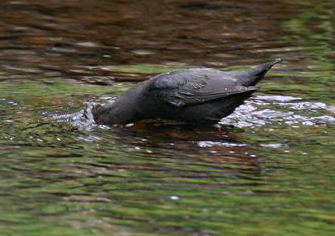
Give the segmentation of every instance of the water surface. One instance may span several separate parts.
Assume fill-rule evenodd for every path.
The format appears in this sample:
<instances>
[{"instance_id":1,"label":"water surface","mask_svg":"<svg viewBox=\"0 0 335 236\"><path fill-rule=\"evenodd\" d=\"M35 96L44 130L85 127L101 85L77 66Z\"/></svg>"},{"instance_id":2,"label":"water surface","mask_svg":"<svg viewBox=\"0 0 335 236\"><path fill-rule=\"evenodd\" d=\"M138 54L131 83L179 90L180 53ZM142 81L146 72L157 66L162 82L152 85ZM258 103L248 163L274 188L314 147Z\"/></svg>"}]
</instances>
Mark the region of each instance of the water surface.
<instances>
[{"instance_id":1,"label":"water surface","mask_svg":"<svg viewBox=\"0 0 335 236\"><path fill-rule=\"evenodd\" d=\"M335 161L334 66L334 3L330 1L229 1L145 1L73 1L5 0L0 3L0 131L0 196L0 235L129 235L284 235L331 235L335 232L334 171ZM283 58L283 63L276 65L260 85L262 89L231 115L225 118L216 126L201 127L163 122L110 127L98 126L82 117L85 107L93 103L106 103L136 83L160 72L187 67L204 66L226 70L247 68L277 57Z\"/></svg>"}]
</instances>

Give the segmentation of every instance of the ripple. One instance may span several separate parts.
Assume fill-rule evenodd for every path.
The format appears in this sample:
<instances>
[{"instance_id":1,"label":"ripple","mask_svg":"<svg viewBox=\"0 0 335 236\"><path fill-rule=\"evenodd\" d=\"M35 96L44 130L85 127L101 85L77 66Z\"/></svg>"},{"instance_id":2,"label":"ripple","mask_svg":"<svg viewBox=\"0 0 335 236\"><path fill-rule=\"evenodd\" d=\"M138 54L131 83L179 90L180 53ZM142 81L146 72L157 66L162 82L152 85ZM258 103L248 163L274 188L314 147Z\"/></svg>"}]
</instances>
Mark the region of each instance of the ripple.
<instances>
[{"instance_id":1,"label":"ripple","mask_svg":"<svg viewBox=\"0 0 335 236\"><path fill-rule=\"evenodd\" d=\"M284 145L281 143L263 143L265 144L260 144L260 146L265 147L277 149L282 148Z\"/></svg>"},{"instance_id":2,"label":"ripple","mask_svg":"<svg viewBox=\"0 0 335 236\"><path fill-rule=\"evenodd\" d=\"M334 123L335 119L332 115L333 108L322 102L303 101L299 98L290 96L272 95L266 95L264 96L259 96L255 97L251 100L249 100L244 104L237 108L234 113L224 118L220 122L220 124L227 125L232 125L239 128L252 127L257 127L275 123L285 124L293 127L304 126L318 126L330 123ZM280 109L281 106L283 110Z\"/></svg>"},{"instance_id":3,"label":"ripple","mask_svg":"<svg viewBox=\"0 0 335 236\"><path fill-rule=\"evenodd\" d=\"M57 113L51 114L52 113L47 114L45 114L49 116L48 118L52 120L56 120L58 122L65 122L69 123L74 127L78 128L80 130L90 131L93 128L98 126L95 122L93 117L92 110L93 106L97 104L93 102L86 102L85 104L85 108L77 112L68 114L61 114Z\"/></svg>"},{"instance_id":4,"label":"ripple","mask_svg":"<svg viewBox=\"0 0 335 236\"><path fill-rule=\"evenodd\" d=\"M298 110L306 110L315 111L319 109L330 110L331 108L325 104L321 102L300 102L296 103L281 103L280 105L293 109Z\"/></svg>"},{"instance_id":5,"label":"ripple","mask_svg":"<svg viewBox=\"0 0 335 236\"><path fill-rule=\"evenodd\" d=\"M258 96L251 100L246 101L246 103L237 108L232 114L221 119L219 123L221 125L230 125L238 128L257 127L274 124L288 125L294 128L301 126L318 126L335 123L335 119L332 115L333 108L322 102L303 101L299 98L288 96L282 96L276 95L272 96L268 95L266 96ZM60 122L68 122L79 129L88 131L95 127L100 127L104 129L110 129L106 126L97 125L93 119L92 108L95 105L114 101L115 97L104 96L99 98L99 102L85 102L85 108L81 111L70 114L49 114L51 118ZM201 147L224 146L235 146L240 144L229 143L225 142L213 142L208 141L197 143ZM131 127L134 124L130 124L125 127Z\"/></svg>"},{"instance_id":6,"label":"ripple","mask_svg":"<svg viewBox=\"0 0 335 236\"><path fill-rule=\"evenodd\" d=\"M260 100L270 101L283 102L288 102L292 101L301 100L301 98L290 96L274 95L263 95L259 96L256 96L255 99Z\"/></svg>"},{"instance_id":7,"label":"ripple","mask_svg":"<svg viewBox=\"0 0 335 236\"><path fill-rule=\"evenodd\" d=\"M246 144L240 143L224 142L205 141L200 141L197 143L199 147L205 147L205 148L217 146L230 147L239 147L246 146Z\"/></svg>"},{"instance_id":8,"label":"ripple","mask_svg":"<svg viewBox=\"0 0 335 236\"><path fill-rule=\"evenodd\" d=\"M138 50L133 50L132 52L137 55L144 55L142 56L147 55L151 55L155 53L149 50L141 49L136 49Z\"/></svg>"},{"instance_id":9,"label":"ripple","mask_svg":"<svg viewBox=\"0 0 335 236\"><path fill-rule=\"evenodd\" d=\"M89 142L93 142L101 140L101 138L96 136L90 135L88 136L81 136L77 137L77 140L82 141Z\"/></svg>"}]
</instances>

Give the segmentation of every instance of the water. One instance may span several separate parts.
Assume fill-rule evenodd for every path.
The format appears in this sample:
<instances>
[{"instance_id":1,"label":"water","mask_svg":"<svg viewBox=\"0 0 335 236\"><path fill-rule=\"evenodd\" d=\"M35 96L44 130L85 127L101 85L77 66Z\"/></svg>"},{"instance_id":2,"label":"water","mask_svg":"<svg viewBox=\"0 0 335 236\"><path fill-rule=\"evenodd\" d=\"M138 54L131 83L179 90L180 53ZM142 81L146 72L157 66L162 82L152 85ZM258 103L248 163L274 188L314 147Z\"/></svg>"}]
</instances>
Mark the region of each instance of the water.
<instances>
[{"instance_id":1,"label":"water","mask_svg":"<svg viewBox=\"0 0 335 236\"><path fill-rule=\"evenodd\" d=\"M335 231L334 172L335 160L334 55L334 3L328 0L322 1L219 1L94 1L90 0L74 1L5 0L0 3L0 157L0 210L0 235L63 235L236 235L333 235ZM170 122L142 123L109 127L96 125L92 120L82 118L85 111L91 104L109 102L137 82L157 73L179 68L204 66L227 70L244 69L277 57L284 58L282 63L275 66L260 85L262 89L231 115L225 118L216 126L201 127Z\"/></svg>"}]
</instances>

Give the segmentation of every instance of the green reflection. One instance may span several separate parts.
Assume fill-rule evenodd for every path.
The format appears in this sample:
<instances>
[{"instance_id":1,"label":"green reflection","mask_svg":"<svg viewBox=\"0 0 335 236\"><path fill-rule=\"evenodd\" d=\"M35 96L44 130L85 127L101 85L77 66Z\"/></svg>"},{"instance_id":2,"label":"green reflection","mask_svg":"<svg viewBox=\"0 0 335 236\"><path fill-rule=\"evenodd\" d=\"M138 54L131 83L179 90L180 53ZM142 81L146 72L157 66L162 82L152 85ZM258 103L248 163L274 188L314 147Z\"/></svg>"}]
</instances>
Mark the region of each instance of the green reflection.
<instances>
[{"instance_id":1,"label":"green reflection","mask_svg":"<svg viewBox=\"0 0 335 236\"><path fill-rule=\"evenodd\" d=\"M175 70L185 68L185 66L169 65L148 64L140 64L138 65L117 65L105 67L105 69L114 72L134 73L143 74L151 74L167 72L173 70Z\"/></svg>"},{"instance_id":2,"label":"green reflection","mask_svg":"<svg viewBox=\"0 0 335 236\"><path fill-rule=\"evenodd\" d=\"M186 128L171 127L158 129L114 128L109 130L95 129L91 131L81 131L73 128L70 124L49 120L36 124L36 120L41 119L41 111L58 109L59 104L75 104L68 112L75 112L86 96L90 97L92 93L105 93L108 89L92 86L88 87L56 79L48 83L21 81L2 84L4 101L15 100L19 105L14 106L3 102L0 107L8 112L2 115L3 120L9 119L21 109L25 114L2 126L1 146L0 185L2 190L0 204L3 213L0 219L0 231L9 235L42 235L47 231L49 235L204 235L254 235L327 235L334 231L334 211L333 189L335 159L333 158L335 133L330 126L292 128L287 125L273 124L269 127L227 130L220 134L217 129ZM223 147L200 148L195 145L197 140L216 139L227 139L231 135L235 136L234 140L246 143L249 147L227 148ZM287 148L275 149L261 147L260 143L284 142ZM77 138L91 136L100 137L91 142L83 141ZM256 157L249 157L245 153L256 153ZM55 96L61 99L55 106ZM175 148L170 148L169 143L173 143ZM161 132L167 132L162 137Z\"/></svg>"},{"instance_id":3,"label":"green reflection","mask_svg":"<svg viewBox=\"0 0 335 236\"><path fill-rule=\"evenodd\" d=\"M83 101L94 100L105 94L116 95L128 88L127 84L105 87L79 84L61 79L50 79L39 81L16 80L0 82L1 99L0 104L1 117L0 138L0 209L0 232L4 235L174 235L286 235L332 235L335 229L334 174L335 131L333 124L294 127L275 121L269 125L241 129L225 127L222 131L215 128L169 126L165 128L149 127L114 127L107 130L97 127L90 130L81 130L66 122L46 119L51 112L67 114L76 112L83 108ZM307 54L318 68L304 73L272 73L275 81L265 82L262 86L269 93L295 96L310 101L320 101L333 104L334 75L331 56L332 50L331 12L324 10L323 3L316 7L311 4L287 24L302 45L304 51L298 53ZM140 65L128 67L116 67L114 71L132 73L155 73L173 69L153 65L147 66ZM228 141L246 144L241 147L216 146L200 148L197 141ZM329 115L330 111L295 111L300 115ZM317 31L304 25L316 18ZM265 108L283 110L287 109L271 103ZM280 148L270 148L263 145L273 143L281 144ZM330 50L331 54L324 54L325 50Z\"/></svg>"}]
</instances>

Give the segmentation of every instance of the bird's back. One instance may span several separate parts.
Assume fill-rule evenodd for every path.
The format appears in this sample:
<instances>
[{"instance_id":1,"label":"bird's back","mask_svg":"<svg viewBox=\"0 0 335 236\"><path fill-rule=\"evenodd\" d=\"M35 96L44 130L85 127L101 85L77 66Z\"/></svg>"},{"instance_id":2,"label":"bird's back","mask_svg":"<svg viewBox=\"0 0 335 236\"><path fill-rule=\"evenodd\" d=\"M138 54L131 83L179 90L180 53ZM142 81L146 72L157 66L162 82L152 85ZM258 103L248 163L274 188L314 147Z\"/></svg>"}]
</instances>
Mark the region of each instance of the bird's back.
<instances>
[{"instance_id":1,"label":"bird's back","mask_svg":"<svg viewBox=\"0 0 335 236\"><path fill-rule=\"evenodd\" d=\"M258 89L254 86L265 74L270 68L281 60L277 59L246 71L242 71L224 72L219 70L206 68L183 69L161 74L136 85L116 100L114 104L110 104L99 108L95 115L97 121L105 124L133 122L137 120L148 119L162 119L179 120L189 122L218 122L221 118L230 114L249 97Z\"/></svg>"}]
</instances>

